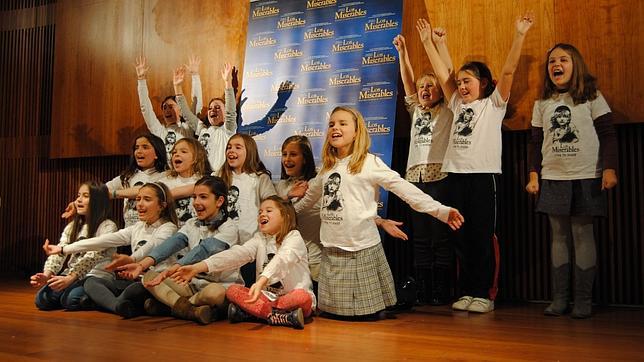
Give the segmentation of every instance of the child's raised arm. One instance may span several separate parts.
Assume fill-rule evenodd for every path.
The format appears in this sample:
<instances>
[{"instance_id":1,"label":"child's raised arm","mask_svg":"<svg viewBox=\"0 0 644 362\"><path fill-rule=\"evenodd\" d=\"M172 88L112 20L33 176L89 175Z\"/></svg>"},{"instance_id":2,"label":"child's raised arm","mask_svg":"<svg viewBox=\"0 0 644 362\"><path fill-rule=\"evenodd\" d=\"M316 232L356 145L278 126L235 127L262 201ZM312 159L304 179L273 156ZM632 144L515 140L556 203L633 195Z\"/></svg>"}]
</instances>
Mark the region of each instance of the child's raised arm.
<instances>
[{"instance_id":1,"label":"child's raised arm","mask_svg":"<svg viewBox=\"0 0 644 362\"><path fill-rule=\"evenodd\" d=\"M177 102L186 120L189 127L195 134L199 134L200 130L202 126L201 121L190 108L184 96L183 91L183 83L185 80L186 65L174 69L173 74L173 84ZM194 83L193 88L194 90Z\"/></svg>"},{"instance_id":2,"label":"child's raised arm","mask_svg":"<svg viewBox=\"0 0 644 362\"><path fill-rule=\"evenodd\" d=\"M392 42L399 54L399 66L405 92L405 96L410 96L416 93L416 90L413 69L409 59L409 57L406 46L405 38L401 35L397 35Z\"/></svg>"},{"instance_id":3,"label":"child's raised arm","mask_svg":"<svg viewBox=\"0 0 644 362\"><path fill-rule=\"evenodd\" d=\"M433 68L434 72L438 79L446 99L449 100L457 88L454 78L450 76L450 70L441 57L436 47L432 41L432 30L431 25L426 19L419 19L416 26L422 42Z\"/></svg>"},{"instance_id":4,"label":"child's raised arm","mask_svg":"<svg viewBox=\"0 0 644 362\"><path fill-rule=\"evenodd\" d=\"M147 64L147 59L143 56L136 57L135 67L138 81L137 90L141 111L146 125L151 133L163 139L165 136L165 128L161 123L154 112L152 104L149 97L149 93L146 80L147 74L150 68Z\"/></svg>"},{"instance_id":5,"label":"child's raised arm","mask_svg":"<svg viewBox=\"0 0 644 362\"><path fill-rule=\"evenodd\" d=\"M194 114L199 114L203 107L203 103L202 86L199 75L199 68L201 61L200 57L195 55L191 55L187 64L184 64L184 68L191 74L192 82L191 96L192 106L190 109Z\"/></svg>"},{"instance_id":6,"label":"child's raised arm","mask_svg":"<svg viewBox=\"0 0 644 362\"><path fill-rule=\"evenodd\" d=\"M497 84L497 90L504 101L508 101L513 80L514 73L518 65L525 36L532 25L534 21L534 13L530 11L516 20L515 25L516 30L511 48L502 69L501 76Z\"/></svg>"},{"instance_id":7,"label":"child's raised arm","mask_svg":"<svg viewBox=\"0 0 644 362\"><path fill-rule=\"evenodd\" d=\"M447 45L447 30L441 27L437 27L433 29L432 35L432 39L443 62L448 69L451 78L453 74L454 69L453 64Z\"/></svg>"},{"instance_id":8,"label":"child's raised arm","mask_svg":"<svg viewBox=\"0 0 644 362\"><path fill-rule=\"evenodd\" d=\"M225 94L224 98L225 102L224 117L225 121L224 126L230 133L235 133L237 130L237 110L232 80L234 80L232 76L235 69L230 63L225 63L223 68L221 72L222 79L224 80L225 88Z\"/></svg>"}]
</instances>

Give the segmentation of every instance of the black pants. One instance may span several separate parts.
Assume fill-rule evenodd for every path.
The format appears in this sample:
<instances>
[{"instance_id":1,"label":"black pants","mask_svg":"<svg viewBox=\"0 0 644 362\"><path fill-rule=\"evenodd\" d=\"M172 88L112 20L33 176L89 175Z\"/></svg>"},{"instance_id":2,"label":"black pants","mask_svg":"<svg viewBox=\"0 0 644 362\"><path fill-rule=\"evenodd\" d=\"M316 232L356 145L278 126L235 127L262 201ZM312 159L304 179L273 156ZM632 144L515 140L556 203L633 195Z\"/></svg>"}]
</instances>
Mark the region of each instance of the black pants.
<instances>
[{"instance_id":1,"label":"black pants","mask_svg":"<svg viewBox=\"0 0 644 362\"><path fill-rule=\"evenodd\" d=\"M455 234L454 238L456 255L459 261L459 283L462 295L492 299L496 296L496 273L498 261L495 239L497 174L462 174L450 173L447 179L450 194L451 206L458 209L465 219L463 226Z\"/></svg>"}]
</instances>

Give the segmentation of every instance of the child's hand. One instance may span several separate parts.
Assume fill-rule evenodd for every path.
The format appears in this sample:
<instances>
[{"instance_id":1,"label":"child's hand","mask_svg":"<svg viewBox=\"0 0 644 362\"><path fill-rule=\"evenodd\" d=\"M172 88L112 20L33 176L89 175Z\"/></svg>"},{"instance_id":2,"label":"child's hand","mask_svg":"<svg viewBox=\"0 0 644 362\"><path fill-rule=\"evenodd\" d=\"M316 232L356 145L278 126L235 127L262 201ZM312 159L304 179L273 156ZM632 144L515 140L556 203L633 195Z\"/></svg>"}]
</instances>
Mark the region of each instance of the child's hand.
<instances>
[{"instance_id":1,"label":"child's hand","mask_svg":"<svg viewBox=\"0 0 644 362\"><path fill-rule=\"evenodd\" d=\"M615 170L613 169L605 169L604 171L603 169L602 180L602 190L607 190L612 188L616 186L618 181Z\"/></svg>"},{"instance_id":2,"label":"child's hand","mask_svg":"<svg viewBox=\"0 0 644 362\"><path fill-rule=\"evenodd\" d=\"M406 47L405 38L400 34L395 37L394 36L393 42L392 42L396 49L399 53L405 53L406 51Z\"/></svg>"},{"instance_id":3,"label":"child's hand","mask_svg":"<svg viewBox=\"0 0 644 362\"><path fill-rule=\"evenodd\" d=\"M224 66L221 71L221 76L224 81L228 84L228 82L232 82L232 74L234 67L229 63L225 63Z\"/></svg>"},{"instance_id":4,"label":"child's hand","mask_svg":"<svg viewBox=\"0 0 644 362\"><path fill-rule=\"evenodd\" d=\"M451 208L449 214L448 218L447 223L452 229L452 230L456 230L460 228L464 222L464 218L457 209Z\"/></svg>"},{"instance_id":5,"label":"child's hand","mask_svg":"<svg viewBox=\"0 0 644 362\"><path fill-rule=\"evenodd\" d=\"M138 263L130 263L128 264L122 265L115 268L118 276L124 279L133 280L143 273L143 266Z\"/></svg>"},{"instance_id":6,"label":"child's hand","mask_svg":"<svg viewBox=\"0 0 644 362\"><path fill-rule=\"evenodd\" d=\"M261 277L250 287L248 294L250 298L244 301L246 303L255 303L259 298L261 294L261 292L266 286L268 282L267 278L263 276L259 276Z\"/></svg>"},{"instance_id":7,"label":"child's hand","mask_svg":"<svg viewBox=\"0 0 644 362\"><path fill-rule=\"evenodd\" d=\"M105 266L105 269L109 271L114 271L117 267L136 262L133 257L123 254L114 253L111 258L112 258L112 260L109 264Z\"/></svg>"},{"instance_id":8,"label":"child's hand","mask_svg":"<svg viewBox=\"0 0 644 362\"><path fill-rule=\"evenodd\" d=\"M76 213L75 204L73 201L69 203L63 213L61 214L61 218L66 219L73 217Z\"/></svg>"},{"instance_id":9,"label":"child's hand","mask_svg":"<svg viewBox=\"0 0 644 362\"><path fill-rule=\"evenodd\" d=\"M517 18L516 23L516 27L518 34L523 35L528 31L533 24L534 22L534 14L531 10L521 17Z\"/></svg>"},{"instance_id":10,"label":"child's hand","mask_svg":"<svg viewBox=\"0 0 644 362\"><path fill-rule=\"evenodd\" d=\"M51 275L47 273L36 273L30 277L30 285L33 287L40 287L44 286L51 277Z\"/></svg>"},{"instance_id":11,"label":"child's hand","mask_svg":"<svg viewBox=\"0 0 644 362\"><path fill-rule=\"evenodd\" d=\"M526 186L526 188L525 188L528 193L532 195L536 195L539 191L539 184L538 180L530 180Z\"/></svg>"},{"instance_id":12,"label":"child's hand","mask_svg":"<svg viewBox=\"0 0 644 362\"><path fill-rule=\"evenodd\" d=\"M293 185L291 189L287 194L288 198L299 198L303 197L308 189L308 182L304 180L299 180L301 181L296 181Z\"/></svg>"},{"instance_id":13,"label":"child's hand","mask_svg":"<svg viewBox=\"0 0 644 362\"><path fill-rule=\"evenodd\" d=\"M417 20L417 24L416 27L420 36L421 41L424 43L431 40L432 34L432 28L430 22L422 18Z\"/></svg>"},{"instance_id":14,"label":"child's hand","mask_svg":"<svg viewBox=\"0 0 644 362\"><path fill-rule=\"evenodd\" d=\"M388 219L382 219L378 218L376 221L376 224L391 236L400 239L404 240L408 240L408 236L398 227L404 224L401 222Z\"/></svg>"},{"instance_id":15,"label":"child's hand","mask_svg":"<svg viewBox=\"0 0 644 362\"><path fill-rule=\"evenodd\" d=\"M199 68L201 61L200 57L196 56L197 55L191 55L187 64L184 64L184 68L188 70L189 71L191 75L195 75L199 73Z\"/></svg>"},{"instance_id":16,"label":"child's hand","mask_svg":"<svg viewBox=\"0 0 644 362\"><path fill-rule=\"evenodd\" d=\"M48 244L50 243L48 239L46 239L46 240L42 247L45 252L47 256L59 254L62 252L62 247L61 247L57 245L52 245Z\"/></svg>"},{"instance_id":17,"label":"child's hand","mask_svg":"<svg viewBox=\"0 0 644 362\"><path fill-rule=\"evenodd\" d=\"M177 271L181 265L179 264L174 264L169 268L160 273L154 278L152 280L146 281L143 283L145 287L152 287L156 286L160 284L166 279Z\"/></svg>"},{"instance_id":18,"label":"child's hand","mask_svg":"<svg viewBox=\"0 0 644 362\"><path fill-rule=\"evenodd\" d=\"M140 56L136 58L135 66L137 74L137 78L140 79L145 79L150 68L151 67L147 66L146 59L144 56Z\"/></svg>"},{"instance_id":19,"label":"child's hand","mask_svg":"<svg viewBox=\"0 0 644 362\"><path fill-rule=\"evenodd\" d=\"M173 85L177 86L181 85L184 81L185 79L185 70L186 70L185 66L181 66L176 68L175 67L173 74Z\"/></svg>"},{"instance_id":20,"label":"child's hand","mask_svg":"<svg viewBox=\"0 0 644 362\"><path fill-rule=\"evenodd\" d=\"M171 278L179 284L183 285L187 285L198 273L196 269L195 265L189 265L187 266L183 266L179 268L172 274Z\"/></svg>"},{"instance_id":21,"label":"child's hand","mask_svg":"<svg viewBox=\"0 0 644 362\"><path fill-rule=\"evenodd\" d=\"M48 280L48 283L51 289L57 292L63 291L64 290L70 286L76 279L76 277L72 275L69 275L65 276L54 276Z\"/></svg>"},{"instance_id":22,"label":"child's hand","mask_svg":"<svg viewBox=\"0 0 644 362\"><path fill-rule=\"evenodd\" d=\"M447 34L446 29L445 29L441 27L438 27L433 29L432 35L432 39L435 44L445 43L446 41Z\"/></svg>"}]
</instances>

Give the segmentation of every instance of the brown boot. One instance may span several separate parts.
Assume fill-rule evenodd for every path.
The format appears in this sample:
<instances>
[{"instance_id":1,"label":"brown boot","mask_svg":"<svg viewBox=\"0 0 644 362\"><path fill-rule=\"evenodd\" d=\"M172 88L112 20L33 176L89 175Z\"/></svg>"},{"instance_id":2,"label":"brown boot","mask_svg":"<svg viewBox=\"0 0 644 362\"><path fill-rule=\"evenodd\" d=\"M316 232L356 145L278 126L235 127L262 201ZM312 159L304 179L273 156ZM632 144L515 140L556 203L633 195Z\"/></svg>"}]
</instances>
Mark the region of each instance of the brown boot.
<instances>
[{"instance_id":1,"label":"brown boot","mask_svg":"<svg viewBox=\"0 0 644 362\"><path fill-rule=\"evenodd\" d=\"M195 306L185 297L180 297L175 303L172 308L171 312L173 316L178 318L195 321L200 324L205 325L210 323L212 315L211 309L208 305L200 306Z\"/></svg>"}]
</instances>

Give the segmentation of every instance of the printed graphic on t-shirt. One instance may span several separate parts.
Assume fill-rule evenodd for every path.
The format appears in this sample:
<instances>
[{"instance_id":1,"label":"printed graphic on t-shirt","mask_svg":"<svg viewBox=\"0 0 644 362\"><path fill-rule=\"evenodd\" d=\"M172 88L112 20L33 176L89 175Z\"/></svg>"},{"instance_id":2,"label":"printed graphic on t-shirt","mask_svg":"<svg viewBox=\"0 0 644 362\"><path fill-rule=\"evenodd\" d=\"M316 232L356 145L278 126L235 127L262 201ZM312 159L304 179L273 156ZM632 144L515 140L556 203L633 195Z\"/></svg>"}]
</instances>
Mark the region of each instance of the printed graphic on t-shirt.
<instances>
[{"instance_id":1,"label":"printed graphic on t-shirt","mask_svg":"<svg viewBox=\"0 0 644 362\"><path fill-rule=\"evenodd\" d=\"M139 221L138 214L136 207L136 199L129 199L129 197L125 203L124 212L124 221L126 226L130 226L134 224ZM138 181L132 186L136 187L141 186L144 184L142 181Z\"/></svg>"},{"instance_id":2,"label":"printed graphic on t-shirt","mask_svg":"<svg viewBox=\"0 0 644 362\"><path fill-rule=\"evenodd\" d=\"M203 132L199 137L198 141L203 145L205 149L208 149L208 144L211 136L209 132Z\"/></svg>"},{"instance_id":3,"label":"printed graphic on t-shirt","mask_svg":"<svg viewBox=\"0 0 644 362\"><path fill-rule=\"evenodd\" d=\"M190 197L185 198L179 199L175 201L176 207L176 213L178 218L180 222L184 222L192 218L193 217L191 213L190 206Z\"/></svg>"},{"instance_id":4,"label":"printed graphic on t-shirt","mask_svg":"<svg viewBox=\"0 0 644 362\"><path fill-rule=\"evenodd\" d=\"M340 189L341 181L341 177L339 173L332 173L325 182L321 208L322 218L325 222L330 223L339 224L339 222L343 220L341 211L344 209L344 200Z\"/></svg>"},{"instance_id":5,"label":"printed graphic on t-shirt","mask_svg":"<svg viewBox=\"0 0 644 362\"><path fill-rule=\"evenodd\" d=\"M140 247L144 246L147 242L147 240L141 240L137 242L133 250L131 251L133 252L137 251Z\"/></svg>"},{"instance_id":6,"label":"printed graphic on t-shirt","mask_svg":"<svg viewBox=\"0 0 644 362\"><path fill-rule=\"evenodd\" d=\"M435 125L435 120L432 120L432 116L431 112L422 113L414 122L414 127L416 131L414 140L415 144L420 145L431 145L433 133Z\"/></svg>"},{"instance_id":7,"label":"printed graphic on t-shirt","mask_svg":"<svg viewBox=\"0 0 644 362\"><path fill-rule=\"evenodd\" d=\"M569 107L562 105L556 108L550 120L551 126L549 130L552 136L552 152L558 157L575 157L580 150L580 148L573 144L579 142L579 131L572 121L572 113Z\"/></svg>"},{"instance_id":8,"label":"printed graphic on t-shirt","mask_svg":"<svg viewBox=\"0 0 644 362\"><path fill-rule=\"evenodd\" d=\"M271 284L266 287L266 291L273 293L279 296L284 294L283 289L284 289L283 284L279 281L276 282ZM276 254L272 253L268 253L266 259L263 264L263 268L261 269L265 269L266 267Z\"/></svg>"},{"instance_id":9,"label":"printed graphic on t-shirt","mask_svg":"<svg viewBox=\"0 0 644 362\"><path fill-rule=\"evenodd\" d=\"M471 108L462 109L462 110L458 117L453 126L454 129L453 134L453 148L468 149L472 142L470 138L473 132L475 125L474 117L475 115L474 110Z\"/></svg>"},{"instance_id":10,"label":"printed graphic on t-shirt","mask_svg":"<svg viewBox=\"0 0 644 362\"><path fill-rule=\"evenodd\" d=\"M241 210L239 208L239 194L240 192L237 186L231 186L229 190L227 199L228 205L228 214L229 218L234 220L238 220L240 215Z\"/></svg>"},{"instance_id":11,"label":"printed graphic on t-shirt","mask_svg":"<svg viewBox=\"0 0 644 362\"><path fill-rule=\"evenodd\" d=\"M176 142L177 138L176 133L173 131L168 131L167 136L166 134L165 141L166 150L169 154L170 153L173 147Z\"/></svg>"}]
</instances>

